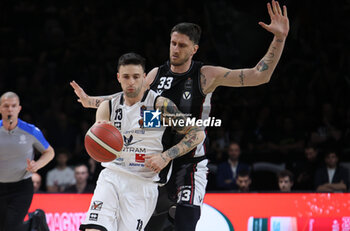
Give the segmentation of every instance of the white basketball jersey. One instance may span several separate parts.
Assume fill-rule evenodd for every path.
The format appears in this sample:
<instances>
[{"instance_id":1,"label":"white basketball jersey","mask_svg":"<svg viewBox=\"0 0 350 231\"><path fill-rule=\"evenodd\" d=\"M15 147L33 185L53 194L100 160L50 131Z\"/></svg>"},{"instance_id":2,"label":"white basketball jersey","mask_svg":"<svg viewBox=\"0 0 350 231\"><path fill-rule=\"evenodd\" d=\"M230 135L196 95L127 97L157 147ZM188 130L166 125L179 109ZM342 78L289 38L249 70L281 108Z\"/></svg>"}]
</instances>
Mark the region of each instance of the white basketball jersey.
<instances>
[{"instance_id":1,"label":"white basketball jersey","mask_svg":"<svg viewBox=\"0 0 350 231\"><path fill-rule=\"evenodd\" d=\"M123 92L118 93L110 102L110 119L114 126L118 128L123 137L124 145L119 158L107 163L103 163L102 165L107 168L125 172L153 181L159 181L158 174L145 167L145 161L144 157L151 154L155 154L163 152L162 137L165 130L163 126L160 128L143 128L143 112L146 110L155 110L154 107L155 101L158 96L154 91L150 90L151 91L146 91L141 101L138 102L131 106L125 105Z\"/></svg>"}]
</instances>

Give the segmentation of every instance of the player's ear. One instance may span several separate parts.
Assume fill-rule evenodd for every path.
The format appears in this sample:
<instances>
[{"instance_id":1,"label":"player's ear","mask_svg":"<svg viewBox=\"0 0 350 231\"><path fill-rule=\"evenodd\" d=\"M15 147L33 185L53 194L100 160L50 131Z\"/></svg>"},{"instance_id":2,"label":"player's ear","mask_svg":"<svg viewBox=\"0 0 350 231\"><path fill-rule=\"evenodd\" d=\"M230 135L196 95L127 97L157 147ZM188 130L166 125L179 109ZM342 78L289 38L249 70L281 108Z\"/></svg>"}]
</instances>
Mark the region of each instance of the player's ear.
<instances>
[{"instance_id":1,"label":"player's ear","mask_svg":"<svg viewBox=\"0 0 350 231\"><path fill-rule=\"evenodd\" d=\"M196 54L197 50L198 52L199 46L200 45L195 44L193 47L193 55Z\"/></svg>"},{"instance_id":2,"label":"player's ear","mask_svg":"<svg viewBox=\"0 0 350 231\"><path fill-rule=\"evenodd\" d=\"M120 84L120 75L118 71L117 75L117 79Z\"/></svg>"}]
</instances>

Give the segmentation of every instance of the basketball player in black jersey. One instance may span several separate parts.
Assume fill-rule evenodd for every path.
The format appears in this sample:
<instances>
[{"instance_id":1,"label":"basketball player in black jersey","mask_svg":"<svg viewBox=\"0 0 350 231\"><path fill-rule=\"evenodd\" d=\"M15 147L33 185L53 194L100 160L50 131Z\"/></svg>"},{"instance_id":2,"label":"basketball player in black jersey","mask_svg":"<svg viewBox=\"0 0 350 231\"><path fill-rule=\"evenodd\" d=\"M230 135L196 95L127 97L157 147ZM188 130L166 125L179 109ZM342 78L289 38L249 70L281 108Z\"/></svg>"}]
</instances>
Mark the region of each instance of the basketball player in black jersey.
<instances>
[{"instance_id":1,"label":"basketball player in black jersey","mask_svg":"<svg viewBox=\"0 0 350 231\"><path fill-rule=\"evenodd\" d=\"M269 25L259 21L260 25L269 32L273 33L274 37L266 54L258 63L255 67L234 70L222 67L205 65L201 63L192 60L193 56L197 52L201 31L198 25L190 23L181 23L172 28L171 35L169 61L159 67L152 69L147 76L147 81L151 88L174 102L182 112L187 113L196 118L204 118L208 115L211 95L218 86L238 87L253 86L257 86L269 82L273 72L281 56L289 29L289 24L286 5L282 9L277 1L272 0L267 6L271 21ZM201 190L205 189L206 181L195 176L199 170L205 168L206 161L203 146L198 146L197 149L178 159L173 162L173 169L171 177L165 187L161 187L160 198L163 190L168 194L168 198L172 199L176 202L175 225L175 230L187 231L194 230L199 219L200 215L200 206L203 199ZM78 84L73 81L71 85L79 98L78 100L85 107L96 108L104 100L109 99L114 96L104 96L94 97L88 96ZM181 137L174 136L171 132L167 132L165 136L168 143L164 142L166 148ZM153 223L151 219L147 230L159 230L160 222ZM156 213L162 213L162 206L167 203L162 202L157 206Z\"/></svg>"}]
</instances>

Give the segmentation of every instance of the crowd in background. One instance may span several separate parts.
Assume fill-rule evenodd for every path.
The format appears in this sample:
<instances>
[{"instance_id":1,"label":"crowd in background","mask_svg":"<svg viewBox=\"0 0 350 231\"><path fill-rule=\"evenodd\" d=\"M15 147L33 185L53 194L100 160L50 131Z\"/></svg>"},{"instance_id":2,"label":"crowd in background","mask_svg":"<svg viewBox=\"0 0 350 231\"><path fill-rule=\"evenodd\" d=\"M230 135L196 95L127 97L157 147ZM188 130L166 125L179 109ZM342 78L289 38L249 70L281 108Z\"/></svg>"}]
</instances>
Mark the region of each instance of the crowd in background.
<instances>
[{"instance_id":1,"label":"crowd in background","mask_svg":"<svg viewBox=\"0 0 350 231\"><path fill-rule=\"evenodd\" d=\"M183 0L156 2L150 0L142 1L136 8L133 2L101 1L1 1L0 38L0 92L12 90L19 94L23 108L20 117L25 121L36 124L43 132L56 151L56 160L40 171L42 182L39 190L43 192L63 192L76 189L78 193L92 189L101 167L86 154L83 143L85 134L94 121L95 110L85 109L78 103L69 82L74 79L91 95L105 95L121 91L115 77L117 57L124 53L134 51L146 57L148 70L162 64L167 60L170 29L178 22L189 21L202 25L203 32L199 52L193 59L230 68L253 67L265 53L271 40L271 35L259 27L258 21L269 22L265 1L259 1L234 3L226 0L193 2ZM348 188L350 179L346 173L347 162L350 162L350 70L349 47L350 35L348 25L350 10L350 1L343 0L333 4L286 1L291 28L282 58L269 83L258 87L246 88L218 88L213 95L211 116L223 119L221 128L208 128L209 144L207 148L210 169L208 190L231 190L246 191L248 185L248 190L278 190L280 179L289 178L293 190L330 190L331 186L324 185L322 169L328 165L328 174L333 174L329 162L342 164L340 181ZM61 184L57 172L64 172L66 181ZM308 173L309 183L299 181ZM242 171L236 166L239 162L243 163ZM278 176L286 168L289 172ZM305 169L313 171L305 173ZM345 191L342 187L337 191Z\"/></svg>"}]
</instances>

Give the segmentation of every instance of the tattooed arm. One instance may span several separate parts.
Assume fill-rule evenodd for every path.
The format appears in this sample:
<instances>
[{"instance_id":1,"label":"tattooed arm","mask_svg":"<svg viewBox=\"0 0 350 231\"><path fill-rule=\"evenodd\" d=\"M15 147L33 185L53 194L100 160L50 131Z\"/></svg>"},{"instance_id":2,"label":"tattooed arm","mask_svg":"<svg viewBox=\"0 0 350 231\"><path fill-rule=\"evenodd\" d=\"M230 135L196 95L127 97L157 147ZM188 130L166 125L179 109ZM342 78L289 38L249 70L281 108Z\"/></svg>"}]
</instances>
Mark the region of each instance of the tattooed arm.
<instances>
[{"instance_id":1,"label":"tattooed arm","mask_svg":"<svg viewBox=\"0 0 350 231\"><path fill-rule=\"evenodd\" d=\"M73 80L70 84L74 90L75 94L79 97L77 101L81 103L85 108L98 108L101 103L106 100L110 100L118 93L114 94L105 96L91 96L87 95L83 89ZM158 70L158 68L153 68L147 75L145 85L146 83L145 88L149 88L150 85L153 81L154 80Z\"/></svg>"},{"instance_id":2,"label":"tattooed arm","mask_svg":"<svg viewBox=\"0 0 350 231\"><path fill-rule=\"evenodd\" d=\"M175 131L181 134L185 134L184 138L177 144L162 153L151 156L146 157L147 161L146 160L145 166L152 169L156 172L158 172L166 166L171 160L181 156L189 152L196 147L203 141L205 137L205 133L201 128L194 126L187 126L184 124L181 126L171 126ZM177 123L175 124L179 124L179 121L186 121L187 117L183 115L172 101L166 98L162 97L158 97L156 104L156 109L160 110L162 114L162 118L164 118L167 124L171 125Z\"/></svg>"},{"instance_id":3,"label":"tattooed arm","mask_svg":"<svg viewBox=\"0 0 350 231\"><path fill-rule=\"evenodd\" d=\"M87 95L83 89L74 81L73 80L70 84L74 90L75 94L77 95L79 99L77 101L81 103L85 108L98 108L103 101L107 100L111 100L117 93L112 95L104 96L91 96Z\"/></svg>"},{"instance_id":4,"label":"tattooed arm","mask_svg":"<svg viewBox=\"0 0 350 231\"><path fill-rule=\"evenodd\" d=\"M224 67L204 66L201 69L201 85L202 89L205 94L212 92L219 86L239 87L246 86L255 86L269 82L273 72L281 56L289 29L289 21L287 15L287 10L285 6L283 6L283 14L278 2L272 0L272 7L268 2L267 8L272 22L268 25L262 22L258 23L266 30L274 34L273 40L267 52L254 68L250 68L233 70Z\"/></svg>"}]
</instances>

